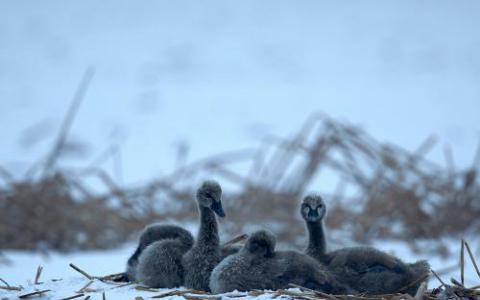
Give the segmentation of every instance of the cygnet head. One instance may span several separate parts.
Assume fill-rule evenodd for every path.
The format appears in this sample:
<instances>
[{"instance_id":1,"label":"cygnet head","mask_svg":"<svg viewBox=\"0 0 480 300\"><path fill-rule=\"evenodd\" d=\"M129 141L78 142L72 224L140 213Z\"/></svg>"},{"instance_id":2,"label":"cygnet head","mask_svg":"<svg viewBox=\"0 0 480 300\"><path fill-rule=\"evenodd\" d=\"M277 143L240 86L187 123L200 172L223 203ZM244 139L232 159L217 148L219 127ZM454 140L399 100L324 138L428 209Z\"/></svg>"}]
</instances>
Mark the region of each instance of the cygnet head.
<instances>
[{"instance_id":1,"label":"cygnet head","mask_svg":"<svg viewBox=\"0 0 480 300\"><path fill-rule=\"evenodd\" d=\"M308 194L303 200L301 206L301 214L304 220L308 222L317 222L321 220L325 217L326 213L326 207L324 202L321 196L317 194Z\"/></svg>"},{"instance_id":2,"label":"cygnet head","mask_svg":"<svg viewBox=\"0 0 480 300\"><path fill-rule=\"evenodd\" d=\"M221 201L222 191L221 186L215 181L204 181L200 187L197 191L197 200L200 206L209 208L213 210L219 217L225 217L225 213L223 209Z\"/></svg>"},{"instance_id":3,"label":"cygnet head","mask_svg":"<svg viewBox=\"0 0 480 300\"><path fill-rule=\"evenodd\" d=\"M244 248L249 252L256 255L267 257L272 257L274 253L276 243L276 239L273 233L266 230L260 230L251 234L245 243Z\"/></svg>"}]
</instances>

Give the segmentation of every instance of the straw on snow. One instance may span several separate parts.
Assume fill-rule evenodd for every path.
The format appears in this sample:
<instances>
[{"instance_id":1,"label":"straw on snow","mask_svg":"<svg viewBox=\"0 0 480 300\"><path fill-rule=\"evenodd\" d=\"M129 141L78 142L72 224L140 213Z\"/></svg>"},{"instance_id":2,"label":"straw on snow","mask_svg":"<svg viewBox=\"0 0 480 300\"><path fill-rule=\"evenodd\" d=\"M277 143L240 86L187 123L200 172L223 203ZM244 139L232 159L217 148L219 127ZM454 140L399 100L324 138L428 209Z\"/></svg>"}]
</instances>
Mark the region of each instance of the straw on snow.
<instances>
[{"instance_id":1,"label":"straw on snow","mask_svg":"<svg viewBox=\"0 0 480 300\"><path fill-rule=\"evenodd\" d=\"M460 249L460 281L453 278L450 279L451 284L449 284L435 271L431 269L431 274L426 274L392 294L376 295L361 294L357 295L334 295L306 288L306 287L291 284L289 287L294 289L280 289L275 291L261 290L253 290L246 292L232 292L220 295L211 294L206 292L190 289L173 290L159 294L160 289L143 286L133 282L124 283L120 284L112 280L121 273L112 274L104 276L94 276L72 263L68 265L89 280L77 291L72 291L73 295L59 300L66 300L79 298L85 296L84 300L91 299L87 293L94 293L101 292L103 300L107 299L105 287L100 289L91 289L89 288L96 280L113 286L109 289L120 289L135 285L133 289L142 292L159 293L148 298L159 299L175 296L180 296L188 300L219 300L223 298L235 298L256 297L264 295L274 298L281 297L290 299L311 300L318 300L322 299L333 300L446 300L454 299L459 300L480 300L480 284L472 287L466 287L464 282L464 271L465 265L464 260L466 251L480 280L480 273L478 269L478 265L468 243L462 239ZM7 281L1 278L0 281L6 286L0 286L3 289L13 291L19 291L18 297L21 299L56 291L49 289L38 290L27 293L19 293L24 289L21 287L16 287L9 285ZM437 278L440 283L439 287L427 290L426 280L432 275ZM415 295L413 296L401 292L418 283L422 282ZM35 285L42 285L45 283L39 281L43 268L38 266L35 278ZM136 300L144 300L143 296L134 296ZM231 241L237 241L240 237L236 237Z\"/></svg>"}]
</instances>

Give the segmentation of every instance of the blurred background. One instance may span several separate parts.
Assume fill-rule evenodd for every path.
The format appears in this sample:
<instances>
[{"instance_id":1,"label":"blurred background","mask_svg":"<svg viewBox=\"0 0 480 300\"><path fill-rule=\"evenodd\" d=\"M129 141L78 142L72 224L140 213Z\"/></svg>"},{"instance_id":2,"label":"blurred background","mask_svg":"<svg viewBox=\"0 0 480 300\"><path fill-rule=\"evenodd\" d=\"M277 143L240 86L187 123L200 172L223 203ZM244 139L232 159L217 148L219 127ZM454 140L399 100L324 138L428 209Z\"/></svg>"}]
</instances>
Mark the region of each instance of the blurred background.
<instances>
[{"instance_id":1,"label":"blurred background","mask_svg":"<svg viewBox=\"0 0 480 300\"><path fill-rule=\"evenodd\" d=\"M0 11L0 225L0 269L9 267L11 274L24 272L22 261L41 253L74 253L102 249L126 249L118 258L122 265L109 266L114 271L121 270L141 227L152 222L177 222L194 231L197 225L194 190L203 179L214 178L222 184L227 218L220 223L224 239L265 226L274 232L285 246L302 248L306 238L299 214L299 201L307 192L321 192L328 206L327 225L331 248L355 244L373 244L409 260L428 258L446 268L456 267L460 238L468 239L478 256L480 223L479 147L480 135L480 1L400 1L394 2L292 1L83 1L72 2L54 1L1 1Z\"/></svg>"}]
</instances>

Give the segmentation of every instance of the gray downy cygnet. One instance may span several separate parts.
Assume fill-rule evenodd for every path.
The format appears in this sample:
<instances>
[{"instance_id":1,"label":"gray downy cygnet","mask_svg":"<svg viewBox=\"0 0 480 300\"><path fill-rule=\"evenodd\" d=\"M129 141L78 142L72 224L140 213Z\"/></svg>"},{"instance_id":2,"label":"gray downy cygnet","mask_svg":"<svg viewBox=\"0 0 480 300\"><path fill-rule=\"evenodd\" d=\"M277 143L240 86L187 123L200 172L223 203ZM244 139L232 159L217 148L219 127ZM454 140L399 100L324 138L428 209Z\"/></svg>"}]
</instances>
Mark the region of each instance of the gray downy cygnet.
<instances>
[{"instance_id":1,"label":"gray downy cygnet","mask_svg":"<svg viewBox=\"0 0 480 300\"><path fill-rule=\"evenodd\" d=\"M305 252L327 266L330 271L341 281L361 293L378 294L383 294L400 292L400 289L414 282L429 273L430 269L428 262L422 260L412 264L405 263L398 258L372 247L365 246L345 248L330 252L327 252L326 245L326 239L323 224L323 220L326 214L326 206L321 196L317 194L309 194L303 200L301 206L301 213L302 217L305 221L309 236L308 245ZM407 292L413 296L422 282L418 282L402 292Z\"/></svg>"},{"instance_id":2,"label":"gray downy cygnet","mask_svg":"<svg viewBox=\"0 0 480 300\"><path fill-rule=\"evenodd\" d=\"M127 266L124 278L121 278L121 281L137 281L137 277L136 275L139 258L147 246L151 245L155 242L160 241L166 239L170 240L175 239L179 239L183 240L185 244L184 247L189 248L193 245L193 236L187 231L179 226L166 224L152 224L145 227L140 236L138 245L135 251L127 261Z\"/></svg>"},{"instance_id":3,"label":"gray downy cygnet","mask_svg":"<svg viewBox=\"0 0 480 300\"><path fill-rule=\"evenodd\" d=\"M138 259L138 264L136 268L136 281L140 282L146 286L158 288L169 288L178 287L183 284L184 270L181 260L183 255L192 247L194 240L190 232L178 226L164 225L163 230L169 229L169 236L154 242L147 246L140 255Z\"/></svg>"},{"instance_id":4,"label":"gray downy cygnet","mask_svg":"<svg viewBox=\"0 0 480 300\"><path fill-rule=\"evenodd\" d=\"M183 256L182 263L185 270L185 274L184 283L185 287L205 291L209 291L209 280L211 272L216 265L221 261L222 256L218 231L218 226L215 214L221 217L226 217L223 209L221 200L222 194L222 190L219 184L214 181L205 181L197 191L196 198L200 215L200 224L197 238L193 247Z\"/></svg>"},{"instance_id":5,"label":"gray downy cygnet","mask_svg":"<svg viewBox=\"0 0 480 300\"><path fill-rule=\"evenodd\" d=\"M239 252L224 259L213 271L210 278L210 288L213 293L224 293L235 290L243 291L247 291L255 289L269 289L274 290L284 288L288 288L290 283L321 291L331 293L344 293L350 290L336 281L321 264L307 255L294 251L275 251L276 240L274 235L268 231L264 230L260 230L251 234L245 245Z\"/></svg>"}]
</instances>

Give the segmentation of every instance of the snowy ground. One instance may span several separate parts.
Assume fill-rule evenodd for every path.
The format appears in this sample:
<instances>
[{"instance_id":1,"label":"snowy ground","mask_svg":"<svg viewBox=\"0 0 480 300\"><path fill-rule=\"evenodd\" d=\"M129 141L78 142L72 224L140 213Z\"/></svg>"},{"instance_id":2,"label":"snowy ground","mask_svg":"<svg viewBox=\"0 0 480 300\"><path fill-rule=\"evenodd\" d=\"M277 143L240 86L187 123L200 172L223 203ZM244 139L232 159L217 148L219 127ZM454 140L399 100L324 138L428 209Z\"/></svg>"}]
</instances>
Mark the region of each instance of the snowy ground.
<instances>
[{"instance_id":1,"label":"snowy ground","mask_svg":"<svg viewBox=\"0 0 480 300\"><path fill-rule=\"evenodd\" d=\"M19 295L38 290L51 289L40 299L60 299L72 296L89 282L89 280L68 266L71 262L93 276L102 276L121 272L126 260L133 250L135 244L128 244L118 250L81 252L67 255L53 254L47 257L34 253L17 251L13 252L9 251L5 252L6 257L11 261L10 265L0 265L0 277L13 286L24 286L22 291L10 291L0 290L0 299L15 299ZM139 296L146 298L165 293L172 290L162 289L151 291L139 291L132 285L120 287L110 284L106 284L97 280L87 288L91 290L85 296L90 295L92 299L102 299L102 292L106 293L106 299L134 299ZM378 243L377 247L400 256L406 261L411 261L428 258L413 254L406 246L400 243ZM458 262L458 255L452 255L446 259L438 257L429 259L433 269L438 271L454 265ZM479 284L480 280L477 276L467 257L466 258L466 283L468 287ZM37 268L40 264L44 268L40 280L41 284L37 285L33 284ZM459 269L454 269L450 273L441 275L444 281L448 281L450 277L459 278ZM459 243L451 240L452 253L458 253ZM479 244L471 243L473 250L478 257ZM430 280L430 287L438 286L437 280ZM270 298L274 295L262 295L261 298ZM59 281L53 280L62 279Z\"/></svg>"}]
</instances>

